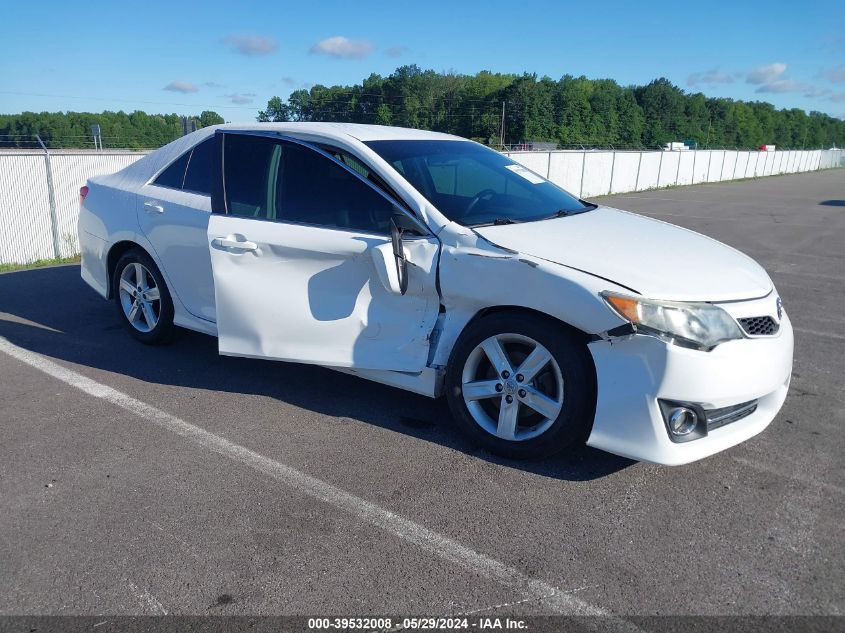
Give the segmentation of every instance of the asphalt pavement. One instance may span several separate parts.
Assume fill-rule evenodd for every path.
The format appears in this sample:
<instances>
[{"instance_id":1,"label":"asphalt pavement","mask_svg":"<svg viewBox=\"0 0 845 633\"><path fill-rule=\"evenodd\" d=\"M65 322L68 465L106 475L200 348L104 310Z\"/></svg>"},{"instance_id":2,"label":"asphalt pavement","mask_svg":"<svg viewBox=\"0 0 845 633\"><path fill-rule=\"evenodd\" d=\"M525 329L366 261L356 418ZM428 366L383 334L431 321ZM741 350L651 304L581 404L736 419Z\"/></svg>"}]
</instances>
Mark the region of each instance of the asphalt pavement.
<instances>
[{"instance_id":1,"label":"asphalt pavement","mask_svg":"<svg viewBox=\"0 0 845 633\"><path fill-rule=\"evenodd\" d=\"M397 615L606 613L622 616L680 614L842 614L845 610L845 390L845 169L830 171L620 195L599 201L702 232L748 253L770 271L797 331L794 379L783 411L763 434L731 450L688 466L670 468L634 462L584 447L543 461L519 462L492 457L468 444L452 427L446 404L318 367L218 356L215 338L186 331L167 347L145 347L124 333L115 309L82 283L77 265L0 274L0 615L199 614Z\"/></svg>"}]
</instances>

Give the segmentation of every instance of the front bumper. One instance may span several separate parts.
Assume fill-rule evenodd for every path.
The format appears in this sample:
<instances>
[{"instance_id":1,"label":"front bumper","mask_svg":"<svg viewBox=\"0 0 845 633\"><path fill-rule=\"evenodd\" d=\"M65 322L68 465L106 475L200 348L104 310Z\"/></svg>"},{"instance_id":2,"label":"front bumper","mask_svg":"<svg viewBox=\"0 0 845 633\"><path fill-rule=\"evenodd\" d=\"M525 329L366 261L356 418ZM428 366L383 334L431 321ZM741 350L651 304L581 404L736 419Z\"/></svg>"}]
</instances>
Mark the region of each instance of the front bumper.
<instances>
[{"instance_id":1,"label":"front bumper","mask_svg":"<svg viewBox=\"0 0 845 633\"><path fill-rule=\"evenodd\" d=\"M588 445L633 459L668 465L680 465L706 457L749 439L767 427L783 405L791 379L793 348L793 331L788 317L784 315L777 336L729 341L708 352L679 347L652 336L636 335L597 341L589 345L596 368L598 391L596 414ZM682 443L675 443L670 439L657 399L695 403L706 409L718 409L757 399L757 408L750 416L710 431L705 437Z\"/></svg>"}]
</instances>

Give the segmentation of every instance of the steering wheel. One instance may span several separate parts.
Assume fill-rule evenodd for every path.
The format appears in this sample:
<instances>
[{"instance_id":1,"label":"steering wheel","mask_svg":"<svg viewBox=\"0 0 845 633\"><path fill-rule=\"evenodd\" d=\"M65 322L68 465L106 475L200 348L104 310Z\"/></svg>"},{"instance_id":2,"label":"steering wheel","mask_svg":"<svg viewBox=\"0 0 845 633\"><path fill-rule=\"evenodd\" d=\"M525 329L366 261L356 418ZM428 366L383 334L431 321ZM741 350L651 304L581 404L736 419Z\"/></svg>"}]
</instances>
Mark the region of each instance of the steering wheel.
<instances>
[{"instance_id":1,"label":"steering wheel","mask_svg":"<svg viewBox=\"0 0 845 633\"><path fill-rule=\"evenodd\" d=\"M471 212L474 208L481 200L485 199L489 199L496 195L496 191L490 188L488 188L481 191L474 196L466 208L464 212L464 217L469 216Z\"/></svg>"}]
</instances>

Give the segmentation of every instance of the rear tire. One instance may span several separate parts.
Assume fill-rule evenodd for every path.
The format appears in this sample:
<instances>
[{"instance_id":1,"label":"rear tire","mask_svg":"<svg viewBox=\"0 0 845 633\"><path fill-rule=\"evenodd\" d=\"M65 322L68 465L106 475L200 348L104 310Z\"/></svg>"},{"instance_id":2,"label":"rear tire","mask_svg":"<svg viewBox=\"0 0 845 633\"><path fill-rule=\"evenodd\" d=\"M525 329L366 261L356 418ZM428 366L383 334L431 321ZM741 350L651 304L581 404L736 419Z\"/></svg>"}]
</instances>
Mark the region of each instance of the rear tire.
<instances>
[{"instance_id":1,"label":"rear tire","mask_svg":"<svg viewBox=\"0 0 845 633\"><path fill-rule=\"evenodd\" d=\"M469 438L491 452L510 458L535 458L551 455L571 445L584 442L589 434L595 412L596 394L594 365L586 345L576 333L550 318L525 313L503 312L481 318L466 329L453 349L446 375L446 388L449 405L458 426Z\"/></svg>"},{"instance_id":2,"label":"rear tire","mask_svg":"<svg viewBox=\"0 0 845 633\"><path fill-rule=\"evenodd\" d=\"M120 257L112 274L112 294L122 323L129 333L136 339L146 344L155 345L165 343L171 340L175 330L173 321L174 311L172 300L162 275L152 258L140 248L132 248Z\"/></svg>"}]
</instances>

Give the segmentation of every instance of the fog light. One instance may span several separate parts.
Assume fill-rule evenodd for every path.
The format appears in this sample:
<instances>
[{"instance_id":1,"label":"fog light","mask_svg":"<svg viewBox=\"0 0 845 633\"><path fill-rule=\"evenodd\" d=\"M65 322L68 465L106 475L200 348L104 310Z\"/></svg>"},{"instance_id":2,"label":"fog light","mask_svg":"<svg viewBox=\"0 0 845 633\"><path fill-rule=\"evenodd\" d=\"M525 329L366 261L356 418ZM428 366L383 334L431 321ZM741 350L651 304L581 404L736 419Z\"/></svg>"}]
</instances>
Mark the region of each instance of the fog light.
<instances>
[{"instance_id":1,"label":"fog light","mask_svg":"<svg viewBox=\"0 0 845 633\"><path fill-rule=\"evenodd\" d=\"M698 423L698 416L695 411L686 407L676 407L670 411L668 421L670 430L674 435L681 436L689 435L696 427Z\"/></svg>"},{"instance_id":2,"label":"fog light","mask_svg":"<svg viewBox=\"0 0 845 633\"><path fill-rule=\"evenodd\" d=\"M681 443L693 441L708 436L707 414L700 404L688 402L658 399L658 401L668 437L672 442Z\"/></svg>"}]
</instances>

